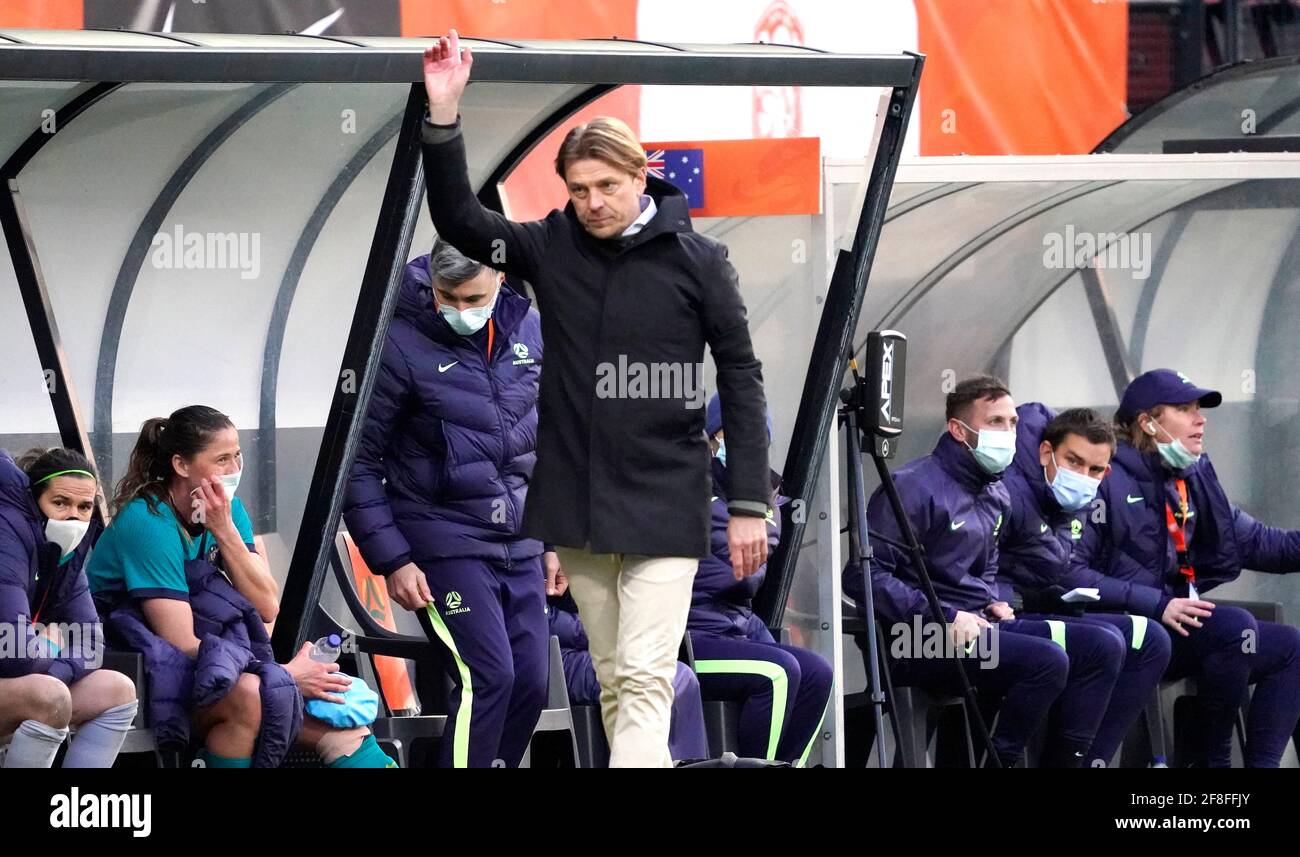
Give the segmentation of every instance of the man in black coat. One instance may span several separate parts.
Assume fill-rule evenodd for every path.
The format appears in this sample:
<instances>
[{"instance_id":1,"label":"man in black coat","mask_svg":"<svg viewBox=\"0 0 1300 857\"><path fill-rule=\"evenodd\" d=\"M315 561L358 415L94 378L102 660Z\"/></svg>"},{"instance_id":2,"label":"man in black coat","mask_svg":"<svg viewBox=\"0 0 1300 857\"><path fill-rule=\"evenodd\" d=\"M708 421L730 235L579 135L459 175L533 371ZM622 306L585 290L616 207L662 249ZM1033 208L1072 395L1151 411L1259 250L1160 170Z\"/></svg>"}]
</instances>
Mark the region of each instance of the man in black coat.
<instances>
[{"instance_id":1,"label":"man in black coat","mask_svg":"<svg viewBox=\"0 0 1300 857\"><path fill-rule=\"evenodd\" d=\"M624 123L604 117L570 130L555 161L571 202L538 222L515 223L481 206L469 181L457 106L469 78L472 56L453 32L423 56L429 109L421 136L431 215L439 235L479 262L531 282L538 298L547 363L541 378L537 458L522 533L556 546L561 569L548 567L548 588L562 568L583 616L602 693L602 711L614 766L670 765L667 740L675 657L685 626L697 560L709 551L710 450L704 434L704 394L699 377L706 342L713 354L728 433L730 550L738 580L763 566L767 552L765 517L770 497L761 364L754 355L736 273L722 244L692 231L686 199L674 186L647 175L645 152Z\"/></svg>"}]
</instances>

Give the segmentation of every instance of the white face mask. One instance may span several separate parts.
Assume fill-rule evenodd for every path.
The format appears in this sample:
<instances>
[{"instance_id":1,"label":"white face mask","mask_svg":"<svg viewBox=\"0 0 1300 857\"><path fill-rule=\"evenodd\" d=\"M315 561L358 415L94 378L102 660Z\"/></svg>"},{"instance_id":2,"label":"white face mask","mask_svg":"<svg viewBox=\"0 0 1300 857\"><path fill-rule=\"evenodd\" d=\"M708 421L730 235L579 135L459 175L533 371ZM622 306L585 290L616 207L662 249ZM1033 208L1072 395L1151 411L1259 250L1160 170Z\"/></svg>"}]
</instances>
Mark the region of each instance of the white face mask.
<instances>
[{"instance_id":1,"label":"white face mask","mask_svg":"<svg viewBox=\"0 0 1300 857\"><path fill-rule=\"evenodd\" d=\"M228 500L233 500L242 475L242 468L234 473L221 475L220 479L222 483ZM190 492L191 496L196 497L199 495L200 489L197 487Z\"/></svg>"},{"instance_id":2,"label":"white face mask","mask_svg":"<svg viewBox=\"0 0 1300 857\"><path fill-rule=\"evenodd\" d=\"M74 518L66 520L48 519L44 529L47 540L59 545L61 549L60 557L64 558L74 552L87 533L90 525L89 521L82 521Z\"/></svg>"},{"instance_id":3,"label":"white face mask","mask_svg":"<svg viewBox=\"0 0 1300 857\"><path fill-rule=\"evenodd\" d=\"M456 333L463 335L471 335L481 329L491 317L500 292L499 284L497 291L489 303L483 306L469 308L461 310L440 303L438 307L440 313Z\"/></svg>"},{"instance_id":4,"label":"white face mask","mask_svg":"<svg viewBox=\"0 0 1300 857\"><path fill-rule=\"evenodd\" d=\"M242 469L232 474L227 474L220 477L228 499L233 499L240 482L242 474Z\"/></svg>"}]
</instances>

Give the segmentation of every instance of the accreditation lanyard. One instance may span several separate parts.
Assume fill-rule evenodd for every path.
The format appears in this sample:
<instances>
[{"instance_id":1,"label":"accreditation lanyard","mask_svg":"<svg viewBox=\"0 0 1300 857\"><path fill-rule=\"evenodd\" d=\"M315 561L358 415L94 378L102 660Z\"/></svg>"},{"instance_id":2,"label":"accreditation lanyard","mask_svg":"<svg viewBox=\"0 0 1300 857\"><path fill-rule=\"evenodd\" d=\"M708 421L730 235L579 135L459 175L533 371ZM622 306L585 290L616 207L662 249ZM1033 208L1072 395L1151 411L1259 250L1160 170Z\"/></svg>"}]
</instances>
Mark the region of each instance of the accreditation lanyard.
<instances>
[{"instance_id":1,"label":"accreditation lanyard","mask_svg":"<svg viewBox=\"0 0 1300 857\"><path fill-rule=\"evenodd\" d=\"M1186 483L1182 478L1174 480L1179 496L1179 510L1180 514L1176 520L1175 512L1170 504L1166 502L1166 523L1175 547L1180 574L1186 578L1188 586L1188 597L1194 599L1199 598L1195 585L1195 571L1191 563L1186 541L1185 526L1189 509ZM1181 525L1176 521L1181 520Z\"/></svg>"}]
</instances>

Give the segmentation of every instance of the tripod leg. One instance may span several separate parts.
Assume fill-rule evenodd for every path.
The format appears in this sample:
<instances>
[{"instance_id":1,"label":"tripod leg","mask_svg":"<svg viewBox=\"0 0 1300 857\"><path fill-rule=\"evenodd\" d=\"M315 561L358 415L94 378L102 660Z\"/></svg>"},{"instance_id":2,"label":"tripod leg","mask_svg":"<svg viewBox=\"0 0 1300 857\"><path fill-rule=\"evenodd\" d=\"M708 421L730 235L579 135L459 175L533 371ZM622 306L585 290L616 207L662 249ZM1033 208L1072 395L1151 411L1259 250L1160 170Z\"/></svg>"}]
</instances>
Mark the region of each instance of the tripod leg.
<instances>
[{"instance_id":1,"label":"tripod leg","mask_svg":"<svg viewBox=\"0 0 1300 857\"><path fill-rule=\"evenodd\" d=\"M883 718L885 697L881 689L880 654L877 650L876 620L870 574L871 553L866 512L865 480L856 410L847 407L843 412L843 421L846 431L846 443L849 472L849 505L853 523L849 531L851 557L863 579L863 595L862 614L867 627L865 637L868 649L866 663L875 729L877 736L884 736ZM880 767L886 766L883 740L876 743Z\"/></svg>"},{"instance_id":2,"label":"tripod leg","mask_svg":"<svg viewBox=\"0 0 1300 857\"><path fill-rule=\"evenodd\" d=\"M878 643L878 658L879 672L882 679L885 700L889 703L890 721L891 730L894 736L896 750L904 744L903 728L896 707L892 703L896 698L896 691L892 680L892 676L887 657L887 643L883 631L877 622L876 627Z\"/></svg>"},{"instance_id":3,"label":"tripod leg","mask_svg":"<svg viewBox=\"0 0 1300 857\"><path fill-rule=\"evenodd\" d=\"M896 486L883 458L873 452L873 459L884 491L900 531L909 549L909 555L930 607L932 619L944 629L947 623L940 606L940 602L927 568L920 547L898 494ZM957 657L952 659L962 690L962 694L971 710L977 732L988 753L990 767L1001 767L987 725L977 706L977 697L963 658Z\"/></svg>"}]
</instances>

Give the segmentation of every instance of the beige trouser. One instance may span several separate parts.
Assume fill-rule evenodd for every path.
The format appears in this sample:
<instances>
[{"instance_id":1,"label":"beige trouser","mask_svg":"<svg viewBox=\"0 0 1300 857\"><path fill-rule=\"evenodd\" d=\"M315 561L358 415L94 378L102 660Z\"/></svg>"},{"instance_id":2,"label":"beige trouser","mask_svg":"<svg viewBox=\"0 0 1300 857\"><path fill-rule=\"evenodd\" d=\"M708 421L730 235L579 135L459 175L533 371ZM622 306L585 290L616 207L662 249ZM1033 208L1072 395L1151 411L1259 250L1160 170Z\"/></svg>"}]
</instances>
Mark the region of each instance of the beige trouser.
<instances>
[{"instance_id":1,"label":"beige trouser","mask_svg":"<svg viewBox=\"0 0 1300 857\"><path fill-rule=\"evenodd\" d=\"M686 626L698 559L620 554L593 554L584 550L557 547L557 553L589 641L590 654L601 689L602 720L610 746L610 767L672 767L668 743L674 679L678 652Z\"/></svg>"}]
</instances>

